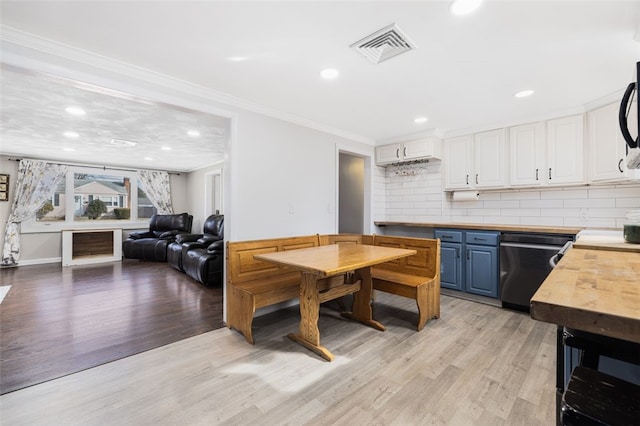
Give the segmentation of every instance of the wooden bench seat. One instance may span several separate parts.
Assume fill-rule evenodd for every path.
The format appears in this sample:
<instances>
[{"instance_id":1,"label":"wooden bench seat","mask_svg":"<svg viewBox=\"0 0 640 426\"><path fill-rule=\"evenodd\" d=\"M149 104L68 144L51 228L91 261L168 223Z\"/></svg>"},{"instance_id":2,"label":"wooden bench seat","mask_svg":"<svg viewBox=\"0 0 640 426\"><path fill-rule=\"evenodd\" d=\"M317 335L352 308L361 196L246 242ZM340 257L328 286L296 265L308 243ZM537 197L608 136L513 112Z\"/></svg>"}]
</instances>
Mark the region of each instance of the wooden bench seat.
<instances>
[{"instance_id":1,"label":"wooden bench seat","mask_svg":"<svg viewBox=\"0 0 640 426\"><path fill-rule=\"evenodd\" d=\"M270 263L255 260L253 256L259 254L277 252L287 250L314 247L318 246L318 235L236 242L228 242L226 251L227 263L227 327L235 329L241 333L249 343L253 344L252 324L256 309L287 301L299 297L299 289L301 277L300 273L284 267L280 267Z\"/></svg>"},{"instance_id":2,"label":"wooden bench seat","mask_svg":"<svg viewBox=\"0 0 640 426\"><path fill-rule=\"evenodd\" d=\"M371 268L371 272L374 289L416 300L418 311L417 331L422 330L429 319L440 317L440 240L404 237L382 236L374 235L374 245L417 250L416 255L377 265Z\"/></svg>"}]
</instances>

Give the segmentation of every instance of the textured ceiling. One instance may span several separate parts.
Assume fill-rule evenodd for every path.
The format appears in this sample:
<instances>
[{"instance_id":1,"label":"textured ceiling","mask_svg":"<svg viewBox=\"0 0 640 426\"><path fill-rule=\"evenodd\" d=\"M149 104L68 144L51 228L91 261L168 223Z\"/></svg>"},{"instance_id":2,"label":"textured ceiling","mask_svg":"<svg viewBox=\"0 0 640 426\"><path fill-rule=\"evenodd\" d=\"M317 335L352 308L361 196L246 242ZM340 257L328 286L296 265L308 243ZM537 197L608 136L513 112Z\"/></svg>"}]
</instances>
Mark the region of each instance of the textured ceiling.
<instances>
[{"instance_id":1,"label":"textured ceiling","mask_svg":"<svg viewBox=\"0 0 640 426\"><path fill-rule=\"evenodd\" d=\"M541 0L485 1L475 13L461 17L449 14L449 1L91 1L48 1L0 1L2 27L27 33L131 65L187 81L269 109L291 115L376 142L432 132L443 135L494 128L579 111L586 104L603 97L615 98L633 78L635 62L640 58L640 45L634 38L639 27L640 2L628 0ZM397 24L417 48L379 64L372 64L348 46L392 22ZM180 133L177 126L170 130L147 118L149 144ZM341 74L334 80L320 79L320 70L335 67ZM534 89L534 96L516 100L512 94L524 89ZM59 143L59 128L46 138ZM413 119L423 116L429 120L417 125ZM124 123L110 115L106 122ZM124 133L132 129L115 129L111 132ZM193 147L193 141L186 140L184 145Z\"/></svg>"},{"instance_id":2,"label":"textured ceiling","mask_svg":"<svg viewBox=\"0 0 640 426\"><path fill-rule=\"evenodd\" d=\"M127 95L56 79L3 68L0 78L1 105L0 153L78 163L89 163L177 171L188 171L223 160L226 138L228 134L228 120L199 112L186 110L142 100L135 100ZM64 110L70 106L81 107L87 113L83 116L74 116ZM113 138L138 142L132 147L111 144ZM78 138L70 138L64 135L65 131L78 133ZM198 131L201 136L193 137L188 135L187 131Z\"/></svg>"}]
</instances>

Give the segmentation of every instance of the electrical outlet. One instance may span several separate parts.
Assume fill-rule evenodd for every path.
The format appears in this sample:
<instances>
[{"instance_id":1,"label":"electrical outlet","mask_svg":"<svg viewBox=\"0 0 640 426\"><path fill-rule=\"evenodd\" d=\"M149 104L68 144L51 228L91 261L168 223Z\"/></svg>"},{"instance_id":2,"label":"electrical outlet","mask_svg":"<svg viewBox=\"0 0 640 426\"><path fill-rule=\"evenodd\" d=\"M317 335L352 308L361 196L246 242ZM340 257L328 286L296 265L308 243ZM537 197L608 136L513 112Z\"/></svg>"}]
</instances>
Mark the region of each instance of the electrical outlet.
<instances>
[{"instance_id":1,"label":"electrical outlet","mask_svg":"<svg viewBox=\"0 0 640 426\"><path fill-rule=\"evenodd\" d=\"M293 203L289 203L289 214L294 214L295 212L294 204Z\"/></svg>"},{"instance_id":2,"label":"electrical outlet","mask_svg":"<svg viewBox=\"0 0 640 426\"><path fill-rule=\"evenodd\" d=\"M586 208L581 208L580 211L580 220L583 221L587 221L588 219L588 209Z\"/></svg>"}]
</instances>

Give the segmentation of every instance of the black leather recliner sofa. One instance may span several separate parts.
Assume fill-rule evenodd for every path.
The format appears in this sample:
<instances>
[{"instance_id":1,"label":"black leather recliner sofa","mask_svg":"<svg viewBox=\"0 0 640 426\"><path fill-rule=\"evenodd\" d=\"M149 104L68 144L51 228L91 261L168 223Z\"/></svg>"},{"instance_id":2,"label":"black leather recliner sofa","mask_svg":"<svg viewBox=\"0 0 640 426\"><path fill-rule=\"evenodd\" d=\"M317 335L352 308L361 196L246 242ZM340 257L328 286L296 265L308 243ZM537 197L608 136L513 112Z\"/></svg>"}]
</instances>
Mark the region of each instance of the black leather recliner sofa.
<instances>
[{"instance_id":1,"label":"black leather recliner sofa","mask_svg":"<svg viewBox=\"0 0 640 426\"><path fill-rule=\"evenodd\" d=\"M186 234L178 235L175 241L169 245L167 253L168 263L176 269L184 272L197 281L207 286L222 286L224 262L224 215L213 215L208 217L203 226L203 234Z\"/></svg>"},{"instance_id":2,"label":"black leather recliner sofa","mask_svg":"<svg viewBox=\"0 0 640 426\"><path fill-rule=\"evenodd\" d=\"M128 237L123 243L123 256L127 258L144 260L165 262L167 259L167 246L174 241L177 235L190 233L191 231L193 216L186 213L181 214L161 215L155 215L151 217L148 231L131 232Z\"/></svg>"}]
</instances>

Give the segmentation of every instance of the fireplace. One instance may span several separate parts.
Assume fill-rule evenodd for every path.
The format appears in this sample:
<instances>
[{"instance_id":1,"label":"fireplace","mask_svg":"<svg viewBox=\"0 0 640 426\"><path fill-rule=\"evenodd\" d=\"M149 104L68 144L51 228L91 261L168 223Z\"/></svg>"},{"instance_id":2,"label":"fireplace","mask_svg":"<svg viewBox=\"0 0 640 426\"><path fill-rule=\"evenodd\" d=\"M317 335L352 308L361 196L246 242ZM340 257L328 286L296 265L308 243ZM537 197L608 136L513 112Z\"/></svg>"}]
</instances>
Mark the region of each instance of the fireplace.
<instances>
[{"instance_id":1,"label":"fireplace","mask_svg":"<svg viewBox=\"0 0 640 426\"><path fill-rule=\"evenodd\" d=\"M62 231L62 266L120 261L122 257L122 228L99 229L94 228L86 229L71 229Z\"/></svg>"}]
</instances>

